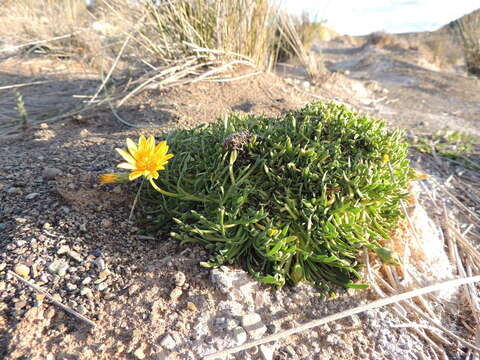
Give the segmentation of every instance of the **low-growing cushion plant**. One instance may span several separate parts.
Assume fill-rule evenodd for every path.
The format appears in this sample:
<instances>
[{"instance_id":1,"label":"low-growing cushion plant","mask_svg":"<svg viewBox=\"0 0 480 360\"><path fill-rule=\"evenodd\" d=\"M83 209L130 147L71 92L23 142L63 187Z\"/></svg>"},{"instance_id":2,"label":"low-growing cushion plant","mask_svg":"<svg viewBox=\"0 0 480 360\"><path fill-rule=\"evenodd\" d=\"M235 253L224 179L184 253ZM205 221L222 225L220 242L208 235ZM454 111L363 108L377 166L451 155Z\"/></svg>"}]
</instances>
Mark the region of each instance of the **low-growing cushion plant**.
<instances>
[{"instance_id":1,"label":"low-growing cushion plant","mask_svg":"<svg viewBox=\"0 0 480 360\"><path fill-rule=\"evenodd\" d=\"M151 188L142 192L139 199L143 210L142 227L148 231L169 231L172 237L186 243L201 243L212 252L210 266L237 263L261 281L281 286L287 283L307 282L328 291L332 283L348 287L367 287L355 282L362 277L360 255L363 249L370 249L387 262L396 262L390 252L382 246L401 217L400 203L408 194L408 186L413 177L413 172L406 157L408 148L400 132L388 130L385 123L350 111L346 107L317 102L278 118L231 114L218 122L186 130L178 130L168 135L167 141L174 156L157 181L161 188L178 196L165 196Z\"/></svg>"}]
</instances>

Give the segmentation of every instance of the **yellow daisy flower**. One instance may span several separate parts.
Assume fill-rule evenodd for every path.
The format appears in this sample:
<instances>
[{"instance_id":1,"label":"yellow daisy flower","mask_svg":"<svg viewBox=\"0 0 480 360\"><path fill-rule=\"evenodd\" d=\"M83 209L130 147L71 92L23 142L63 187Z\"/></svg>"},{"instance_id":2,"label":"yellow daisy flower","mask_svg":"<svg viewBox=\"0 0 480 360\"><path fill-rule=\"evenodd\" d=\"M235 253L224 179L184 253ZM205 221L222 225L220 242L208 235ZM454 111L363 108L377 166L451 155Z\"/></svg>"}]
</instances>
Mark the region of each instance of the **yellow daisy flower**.
<instances>
[{"instance_id":1,"label":"yellow daisy flower","mask_svg":"<svg viewBox=\"0 0 480 360\"><path fill-rule=\"evenodd\" d=\"M150 136L147 140L144 135L140 136L138 144L128 138L126 141L128 152L122 149L117 148L116 150L126 162L118 164L117 167L131 171L128 176L129 180L131 181L139 177L144 176L156 190L166 195L172 196L176 196L176 194L169 193L159 188L153 180L159 177L158 171L165 170L165 166L173 156L173 154L167 154L169 148L166 141L162 141L156 146L154 136Z\"/></svg>"}]
</instances>

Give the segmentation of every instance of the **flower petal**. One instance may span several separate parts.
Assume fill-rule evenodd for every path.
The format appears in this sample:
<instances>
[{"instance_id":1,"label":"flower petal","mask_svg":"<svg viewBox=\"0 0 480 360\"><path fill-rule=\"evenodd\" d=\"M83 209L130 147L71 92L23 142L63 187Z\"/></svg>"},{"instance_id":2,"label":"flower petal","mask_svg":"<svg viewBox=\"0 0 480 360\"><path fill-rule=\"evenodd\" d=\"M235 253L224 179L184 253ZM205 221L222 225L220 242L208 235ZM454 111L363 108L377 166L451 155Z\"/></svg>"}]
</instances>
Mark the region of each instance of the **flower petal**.
<instances>
[{"instance_id":1,"label":"flower petal","mask_svg":"<svg viewBox=\"0 0 480 360\"><path fill-rule=\"evenodd\" d=\"M135 156L135 154L138 150L137 144L132 140L129 138L127 138L126 141L126 143L128 150L133 157Z\"/></svg>"},{"instance_id":2,"label":"flower petal","mask_svg":"<svg viewBox=\"0 0 480 360\"><path fill-rule=\"evenodd\" d=\"M143 174L143 172L141 171L134 171L129 174L129 180L131 181L137 179L137 178L142 176Z\"/></svg>"},{"instance_id":3,"label":"flower petal","mask_svg":"<svg viewBox=\"0 0 480 360\"><path fill-rule=\"evenodd\" d=\"M115 150L122 156L124 160L125 160L133 165L135 165L136 161L131 155L122 149L116 148Z\"/></svg>"},{"instance_id":4,"label":"flower petal","mask_svg":"<svg viewBox=\"0 0 480 360\"><path fill-rule=\"evenodd\" d=\"M146 144L146 139L144 135L142 135L139 137L139 141L138 148L140 149L145 148Z\"/></svg>"},{"instance_id":5,"label":"flower petal","mask_svg":"<svg viewBox=\"0 0 480 360\"><path fill-rule=\"evenodd\" d=\"M152 136L151 136L147 139L146 146L149 152L153 152L155 148L155 138Z\"/></svg>"},{"instance_id":6,"label":"flower petal","mask_svg":"<svg viewBox=\"0 0 480 360\"><path fill-rule=\"evenodd\" d=\"M165 155L168 151L168 146L166 142L167 141L162 141L156 146L154 151L156 155L161 156Z\"/></svg>"},{"instance_id":7,"label":"flower petal","mask_svg":"<svg viewBox=\"0 0 480 360\"><path fill-rule=\"evenodd\" d=\"M117 165L118 169L119 168L130 170L136 170L136 166L132 164L124 162Z\"/></svg>"}]
</instances>

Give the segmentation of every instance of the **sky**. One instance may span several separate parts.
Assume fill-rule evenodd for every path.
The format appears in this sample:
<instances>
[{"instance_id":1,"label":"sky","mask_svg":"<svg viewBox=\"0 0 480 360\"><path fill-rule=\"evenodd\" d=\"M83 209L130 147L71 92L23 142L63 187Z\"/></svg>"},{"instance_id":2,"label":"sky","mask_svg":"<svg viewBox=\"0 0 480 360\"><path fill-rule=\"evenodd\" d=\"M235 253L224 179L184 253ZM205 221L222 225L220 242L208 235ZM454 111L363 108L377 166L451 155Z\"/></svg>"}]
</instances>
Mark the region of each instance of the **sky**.
<instances>
[{"instance_id":1,"label":"sky","mask_svg":"<svg viewBox=\"0 0 480 360\"><path fill-rule=\"evenodd\" d=\"M317 20L326 19L330 27L342 34L355 35L365 35L375 31L385 31L391 33L426 31L432 31L480 7L480 0L355 0L282 0L282 4L290 12L299 14L303 11L307 11L312 14L317 14Z\"/></svg>"}]
</instances>

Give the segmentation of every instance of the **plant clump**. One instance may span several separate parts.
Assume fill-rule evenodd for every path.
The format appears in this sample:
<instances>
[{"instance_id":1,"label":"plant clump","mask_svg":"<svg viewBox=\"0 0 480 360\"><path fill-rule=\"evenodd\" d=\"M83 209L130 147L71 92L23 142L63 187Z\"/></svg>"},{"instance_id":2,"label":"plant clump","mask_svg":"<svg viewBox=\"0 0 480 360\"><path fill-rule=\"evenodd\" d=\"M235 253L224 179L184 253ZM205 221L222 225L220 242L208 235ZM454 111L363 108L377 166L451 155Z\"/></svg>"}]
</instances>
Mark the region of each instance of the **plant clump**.
<instances>
[{"instance_id":1,"label":"plant clump","mask_svg":"<svg viewBox=\"0 0 480 360\"><path fill-rule=\"evenodd\" d=\"M179 130L170 134L167 139L174 157L157 181L162 188L177 193L176 197L165 196L150 189L139 195L143 211L142 228L152 231L171 231L171 236L185 243L201 243L211 251L211 261L205 265L239 264L261 281L279 286L305 281L327 291L335 284L347 287L362 288L367 286L354 282L361 278L361 252L365 249L372 250L387 263L396 263L392 253L382 245L401 218L400 202L408 196L408 184L414 178L407 157L407 146L400 132L388 130L385 123L350 111L345 107L317 102L277 119L261 116L231 114L221 121L187 130Z\"/></svg>"}]
</instances>

